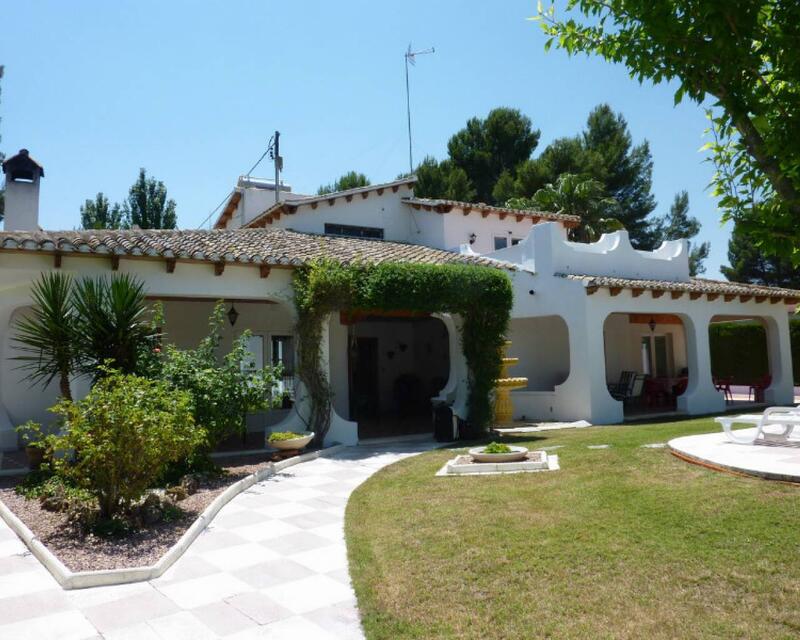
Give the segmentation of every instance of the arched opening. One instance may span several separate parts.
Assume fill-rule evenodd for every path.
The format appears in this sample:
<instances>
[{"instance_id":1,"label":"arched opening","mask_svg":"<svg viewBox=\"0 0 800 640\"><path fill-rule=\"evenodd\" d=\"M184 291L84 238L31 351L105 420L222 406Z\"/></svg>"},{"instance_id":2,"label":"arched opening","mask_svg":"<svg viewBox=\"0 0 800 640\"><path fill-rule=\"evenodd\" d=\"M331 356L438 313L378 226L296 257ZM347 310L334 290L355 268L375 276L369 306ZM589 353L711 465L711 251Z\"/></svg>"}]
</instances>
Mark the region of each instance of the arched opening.
<instances>
[{"instance_id":1,"label":"arched opening","mask_svg":"<svg viewBox=\"0 0 800 640\"><path fill-rule=\"evenodd\" d=\"M425 314L398 313L361 313L341 314L341 322L347 327L347 366L348 392L346 414L349 419L358 423L359 439L428 433L433 431L431 400L447 385L450 372L450 355L448 329L442 320Z\"/></svg>"},{"instance_id":2,"label":"arched opening","mask_svg":"<svg viewBox=\"0 0 800 640\"><path fill-rule=\"evenodd\" d=\"M658 313L638 313L612 313L606 319L604 325L604 339L607 387L613 398L623 403L625 418L677 412L677 400L687 389L689 378L685 328L682 319L678 315Z\"/></svg>"},{"instance_id":3,"label":"arched opening","mask_svg":"<svg viewBox=\"0 0 800 640\"><path fill-rule=\"evenodd\" d=\"M230 352L234 342L246 329L251 334L247 345L249 366L257 370L267 366L281 364L283 373L278 385L279 400L276 407L265 411L252 413L247 416L247 427L245 435L231 437L220 445L220 450L260 449L264 447L266 432L283 420L290 412L295 400L295 348L294 321L290 308L284 304L262 299L223 299L226 314L218 352L219 359ZM194 348L209 334L209 319L217 303L217 299L190 298L176 298L153 296L152 300L161 302L164 313L164 341L183 349Z\"/></svg>"},{"instance_id":4,"label":"arched opening","mask_svg":"<svg viewBox=\"0 0 800 640\"><path fill-rule=\"evenodd\" d=\"M762 318L755 316L717 315L712 318L709 324L709 342L712 376L715 387L724 394L727 406L762 405L766 403L766 390L773 384L773 363L770 362L767 326Z\"/></svg>"}]
</instances>

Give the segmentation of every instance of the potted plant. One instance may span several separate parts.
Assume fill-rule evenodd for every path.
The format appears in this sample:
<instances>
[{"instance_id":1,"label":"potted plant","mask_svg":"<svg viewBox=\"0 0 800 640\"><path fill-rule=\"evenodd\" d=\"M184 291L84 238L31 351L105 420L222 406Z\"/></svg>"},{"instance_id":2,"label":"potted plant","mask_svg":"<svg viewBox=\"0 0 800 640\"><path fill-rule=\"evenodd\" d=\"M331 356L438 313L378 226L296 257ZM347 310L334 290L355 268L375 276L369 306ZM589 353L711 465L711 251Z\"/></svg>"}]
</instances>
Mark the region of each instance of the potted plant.
<instances>
[{"instance_id":1,"label":"potted plant","mask_svg":"<svg viewBox=\"0 0 800 640\"><path fill-rule=\"evenodd\" d=\"M528 448L520 446L510 446L503 443L493 442L488 445L479 447L470 448L469 453L475 462L512 462L524 459L528 453Z\"/></svg>"},{"instance_id":2,"label":"potted plant","mask_svg":"<svg viewBox=\"0 0 800 640\"><path fill-rule=\"evenodd\" d=\"M17 432L21 434L24 445L29 468L33 470L38 470L44 462L46 448L46 441L41 429L41 425L31 420L17 427Z\"/></svg>"},{"instance_id":3,"label":"potted plant","mask_svg":"<svg viewBox=\"0 0 800 640\"><path fill-rule=\"evenodd\" d=\"M268 440L268 444L274 448L281 450L300 450L306 447L312 440L315 434L312 432L299 433L286 431L288 432L274 432L269 435Z\"/></svg>"}]
</instances>

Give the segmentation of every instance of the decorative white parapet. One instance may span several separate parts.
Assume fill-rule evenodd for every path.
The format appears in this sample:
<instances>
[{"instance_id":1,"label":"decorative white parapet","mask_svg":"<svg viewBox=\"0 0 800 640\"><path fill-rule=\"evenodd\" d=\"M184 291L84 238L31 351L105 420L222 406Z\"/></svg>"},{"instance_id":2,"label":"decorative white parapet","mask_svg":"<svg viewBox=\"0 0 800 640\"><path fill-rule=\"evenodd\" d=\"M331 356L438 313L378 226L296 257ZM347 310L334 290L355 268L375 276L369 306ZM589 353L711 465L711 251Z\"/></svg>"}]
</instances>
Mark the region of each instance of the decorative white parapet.
<instances>
[{"instance_id":1,"label":"decorative white parapet","mask_svg":"<svg viewBox=\"0 0 800 640\"><path fill-rule=\"evenodd\" d=\"M599 275L635 279L689 281L688 240L665 241L659 248L652 252L636 250L631 245L627 230L603 235L596 243L581 243L568 241L566 228L555 222L546 222L534 225L526 238L516 245L485 255L491 258L515 263L527 270L542 274L574 274Z\"/></svg>"}]
</instances>

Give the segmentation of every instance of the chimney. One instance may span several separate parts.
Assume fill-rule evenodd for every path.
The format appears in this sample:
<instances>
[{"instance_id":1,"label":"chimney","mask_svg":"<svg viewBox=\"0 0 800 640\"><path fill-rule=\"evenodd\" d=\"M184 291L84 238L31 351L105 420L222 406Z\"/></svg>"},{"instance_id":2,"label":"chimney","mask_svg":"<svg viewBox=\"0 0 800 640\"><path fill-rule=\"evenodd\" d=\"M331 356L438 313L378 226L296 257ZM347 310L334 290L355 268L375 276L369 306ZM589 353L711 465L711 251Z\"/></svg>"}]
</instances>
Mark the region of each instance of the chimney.
<instances>
[{"instance_id":1,"label":"chimney","mask_svg":"<svg viewBox=\"0 0 800 640\"><path fill-rule=\"evenodd\" d=\"M27 149L21 149L18 154L6 160L2 165L2 170L6 177L5 184L5 204L4 231L23 231L38 230L40 180L44 175L43 167L31 158Z\"/></svg>"}]
</instances>

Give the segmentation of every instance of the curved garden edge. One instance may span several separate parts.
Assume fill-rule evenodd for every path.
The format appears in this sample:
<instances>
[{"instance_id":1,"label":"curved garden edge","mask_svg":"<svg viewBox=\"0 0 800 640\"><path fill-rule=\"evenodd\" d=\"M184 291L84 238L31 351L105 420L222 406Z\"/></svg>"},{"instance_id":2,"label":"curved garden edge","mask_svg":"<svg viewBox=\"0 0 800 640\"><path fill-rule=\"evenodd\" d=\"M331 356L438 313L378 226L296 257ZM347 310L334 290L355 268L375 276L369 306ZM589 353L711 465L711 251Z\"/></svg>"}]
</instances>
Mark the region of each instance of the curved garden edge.
<instances>
[{"instance_id":1,"label":"curved garden edge","mask_svg":"<svg viewBox=\"0 0 800 640\"><path fill-rule=\"evenodd\" d=\"M93 571L71 572L0 499L0 517L26 545L34 556L45 566L62 588L66 590L140 582L158 578L182 556L194 541L208 526L220 510L235 497L255 484L289 467L340 451L346 445L335 445L327 448L307 453L275 463L270 463L264 468L232 484L212 501L178 540L155 564L148 566Z\"/></svg>"}]
</instances>

